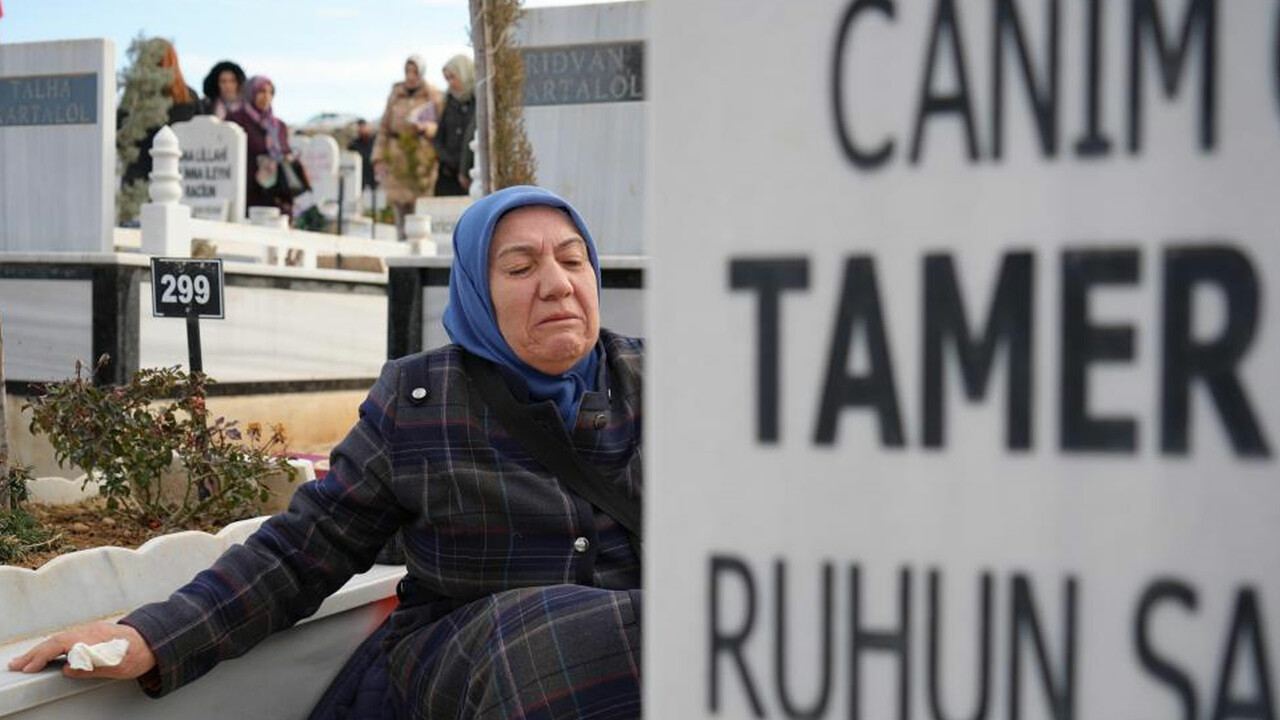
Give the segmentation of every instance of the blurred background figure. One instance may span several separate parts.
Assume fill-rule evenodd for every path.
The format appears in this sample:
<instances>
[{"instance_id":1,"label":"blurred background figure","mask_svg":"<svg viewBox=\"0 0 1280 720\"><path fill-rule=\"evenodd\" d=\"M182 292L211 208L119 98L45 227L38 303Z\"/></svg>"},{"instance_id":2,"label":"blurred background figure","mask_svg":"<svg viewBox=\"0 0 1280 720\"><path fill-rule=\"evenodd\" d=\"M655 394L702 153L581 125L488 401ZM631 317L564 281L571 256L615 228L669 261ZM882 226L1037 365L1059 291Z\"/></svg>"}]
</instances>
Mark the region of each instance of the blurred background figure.
<instances>
[{"instance_id":1,"label":"blurred background figure","mask_svg":"<svg viewBox=\"0 0 1280 720\"><path fill-rule=\"evenodd\" d=\"M231 114L242 107L242 91L246 78L244 70L237 64L231 61L225 60L215 64L204 79L202 88L204 93L203 107L205 114L210 114L224 120Z\"/></svg>"},{"instance_id":2,"label":"blurred background figure","mask_svg":"<svg viewBox=\"0 0 1280 720\"><path fill-rule=\"evenodd\" d=\"M368 188L376 185L373 171L372 156L375 139L374 127L363 118L356 121L355 135L347 146L348 150L356 152L361 156L362 164L362 188Z\"/></svg>"},{"instance_id":3,"label":"blurred background figure","mask_svg":"<svg viewBox=\"0 0 1280 720\"><path fill-rule=\"evenodd\" d=\"M159 38L148 38L140 35L132 41L127 51L128 64L121 76L121 97L117 108L116 127L117 174L120 178L120 186L116 195L116 221L122 224L133 224L136 220L141 204L147 201L148 176L152 169L151 148L156 134L163 125L189 120L199 113L199 95L184 81L175 49L169 41Z\"/></svg>"},{"instance_id":4,"label":"blurred background figure","mask_svg":"<svg viewBox=\"0 0 1280 720\"><path fill-rule=\"evenodd\" d=\"M163 125L189 120L200 112L199 95L185 83L176 51L170 42L161 38L141 39L134 64L158 68L163 72L154 76L157 80L139 75L138 82L130 83L130 76L126 74L125 90L117 114L117 127L124 131L128 124L130 138L137 154L129 160L123 175L123 185L146 179L152 169L150 150L156 134Z\"/></svg>"},{"instance_id":5,"label":"blurred background figure","mask_svg":"<svg viewBox=\"0 0 1280 720\"><path fill-rule=\"evenodd\" d=\"M467 146L475 131L474 64L470 57L460 54L450 59L445 65L442 72L447 84L447 94L434 144L438 156L439 174L435 189L436 196L457 196L467 194L471 182L469 173L474 159Z\"/></svg>"},{"instance_id":6,"label":"blurred background figure","mask_svg":"<svg viewBox=\"0 0 1280 720\"><path fill-rule=\"evenodd\" d=\"M425 80L425 61L419 55L411 55L404 64L404 80L394 84L388 98L372 153L372 162L375 174L395 215L398 237L404 239L404 217L413 211L414 202L418 197L431 196L434 191L438 173L437 155L432 140L436 137L444 102L440 92Z\"/></svg>"},{"instance_id":7,"label":"blurred background figure","mask_svg":"<svg viewBox=\"0 0 1280 720\"><path fill-rule=\"evenodd\" d=\"M272 105L275 93L274 85L268 77L258 75L253 77L246 83L241 108L228 116L229 120L239 125L245 130L247 141L247 181L246 203L247 207L274 206L280 208L282 214L292 219L294 198L309 189L305 171L289 147L287 125L273 114Z\"/></svg>"}]
</instances>

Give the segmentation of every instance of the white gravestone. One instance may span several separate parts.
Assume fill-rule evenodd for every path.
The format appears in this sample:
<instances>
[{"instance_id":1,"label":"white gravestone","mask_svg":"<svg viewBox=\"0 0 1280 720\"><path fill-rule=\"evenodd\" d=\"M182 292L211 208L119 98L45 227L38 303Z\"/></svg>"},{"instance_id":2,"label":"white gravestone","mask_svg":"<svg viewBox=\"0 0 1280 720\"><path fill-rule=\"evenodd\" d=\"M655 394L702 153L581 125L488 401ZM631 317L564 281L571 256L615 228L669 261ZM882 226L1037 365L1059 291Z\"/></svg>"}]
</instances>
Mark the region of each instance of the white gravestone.
<instances>
[{"instance_id":1,"label":"white gravestone","mask_svg":"<svg viewBox=\"0 0 1280 720\"><path fill-rule=\"evenodd\" d=\"M644 73L647 0L526 9L515 34L525 62L524 127L536 159L538 184L566 197L585 218L603 255L637 255L643 253L647 126Z\"/></svg>"},{"instance_id":2,"label":"white gravestone","mask_svg":"<svg viewBox=\"0 0 1280 720\"><path fill-rule=\"evenodd\" d=\"M222 121L212 116L200 115L187 122L179 122L171 126L180 143L181 153L179 168L182 175L183 197L181 202L191 207L194 218L241 222L245 217L247 139L243 129L234 123Z\"/></svg>"},{"instance_id":3,"label":"white gravestone","mask_svg":"<svg viewBox=\"0 0 1280 720\"><path fill-rule=\"evenodd\" d=\"M1067 2L964 0L816 0L812 2L701 0L653 4L649 312L646 499L645 715L656 718L953 718L1086 720L1276 718L1280 702L1280 121L1276 104L1276 3L1194 0Z\"/></svg>"},{"instance_id":4,"label":"white gravestone","mask_svg":"<svg viewBox=\"0 0 1280 720\"><path fill-rule=\"evenodd\" d=\"M109 252L113 250L114 202L116 184L115 51L111 41L98 39L0 45L0 250Z\"/></svg>"},{"instance_id":5,"label":"white gravestone","mask_svg":"<svg viewBox=\"0 0 1280 720\"><path fill-rule=\"evenodd\" d=\"M340 155L339 173L342 184L342 195L344 203L344 216L349 217L362 211L361 194L363 179L362 172L363 168L361 155L357 152L351 151L342 151Z\"/></svg>"},{"instance_id":6,"label":"white gravestone","mask_svg":"<svg viewBox=\"0 0 1280 720\"><path fill-rule=\"evenodd\" d=\"M322 208L329 202L336 202L338 184L339 149L336 141L329 135L315 135L298 144L297 152L309 179L316 204Z\"/></svg>"}]
</instances>

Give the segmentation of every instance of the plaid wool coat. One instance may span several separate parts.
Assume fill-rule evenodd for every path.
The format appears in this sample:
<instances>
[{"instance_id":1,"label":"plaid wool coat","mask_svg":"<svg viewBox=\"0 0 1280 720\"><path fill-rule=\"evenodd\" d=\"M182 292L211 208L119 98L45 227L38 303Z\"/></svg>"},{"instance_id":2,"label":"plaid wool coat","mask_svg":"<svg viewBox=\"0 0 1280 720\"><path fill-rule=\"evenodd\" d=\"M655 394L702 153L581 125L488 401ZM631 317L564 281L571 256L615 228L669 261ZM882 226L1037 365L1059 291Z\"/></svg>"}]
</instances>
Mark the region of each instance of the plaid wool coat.
<instances>
[{"instance_id":1,"label":"plaid wool coat","mask_svg":"<svg viewBox=\"0 0 1280 720\"><path fill-rule=\"evenodd\" d=\"M371 564L392 535L401 530L411 591L392 615L388 642L393 683L412 715L420 717L564 717L556 703L580 709L604 702L624 712L591 717L638 717L640 563L624 528L568 489L505 432L462 370L463 349L453 345L388 362L360 409L360 421L334 450L326 478L300 486L286 511L269 519L242 545L235 546L166 601L144 606L121 620L141 632L156 656L159 679L147 691L159 697L201 676L221 661L239 656L268 635L316 612L322 600ZM574 448L638 503L642 492L641 439L642 342L601 330L605 356L596 390L585 395L571 435ZM546 678L507 678L509 688L477 676L500 669L509 676L521 662ZM536 418L568 432L552 401L529 405ZM494 658L495 653L516 653L520 658Z\"/></svg>"}]
</instances>

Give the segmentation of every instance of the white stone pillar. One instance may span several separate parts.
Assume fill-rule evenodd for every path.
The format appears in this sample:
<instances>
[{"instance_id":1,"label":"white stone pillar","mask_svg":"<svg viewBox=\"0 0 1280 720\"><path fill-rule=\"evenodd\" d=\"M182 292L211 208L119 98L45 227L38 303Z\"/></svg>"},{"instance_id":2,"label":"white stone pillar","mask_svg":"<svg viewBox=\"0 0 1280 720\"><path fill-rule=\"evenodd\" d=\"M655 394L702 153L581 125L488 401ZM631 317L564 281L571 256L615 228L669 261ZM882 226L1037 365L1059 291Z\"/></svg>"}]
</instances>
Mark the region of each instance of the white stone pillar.
<instances>
[{"instance_id":1,"label":"white stone pillar","mask_svg":"<svg viewBox=\"0 0 1280 720\"><path fill-rule=\"evenodd\" d=\"M406 241L410 243L413 254L431 256L438 254L437 245L430 239L431 215L413 213L405 217L405 225Z\"/></svg>"},{"instance_id":2,"label":"white stone pillar","mask_svg":"<svg viewBox=\"0 0 1280 720\"><path fill-rule=\"evenodd\" d=\"M473 162L473 166L469 171L471 182L468 195L473 198L478 199L484 196L485 191L478 162ZM469 145L474 157L478 159L479 136L477 131L470 142Z\"/></svg>"},{"instance_id":3,"label":"white stone pillar","mask_svg":"<svg viewBox=\"0 0 1280 720\"><path fill-rule=\"evenodd\" d=\"M190 224L191 207L178 203L183 194L178 164L181 152L176 134L166 125L157 133L150 151L153 163L148 192L152 202L144 204L141 209L141 248L143 253L156 256L190 257L192 236Z\"/></svg>"}]
</instances>

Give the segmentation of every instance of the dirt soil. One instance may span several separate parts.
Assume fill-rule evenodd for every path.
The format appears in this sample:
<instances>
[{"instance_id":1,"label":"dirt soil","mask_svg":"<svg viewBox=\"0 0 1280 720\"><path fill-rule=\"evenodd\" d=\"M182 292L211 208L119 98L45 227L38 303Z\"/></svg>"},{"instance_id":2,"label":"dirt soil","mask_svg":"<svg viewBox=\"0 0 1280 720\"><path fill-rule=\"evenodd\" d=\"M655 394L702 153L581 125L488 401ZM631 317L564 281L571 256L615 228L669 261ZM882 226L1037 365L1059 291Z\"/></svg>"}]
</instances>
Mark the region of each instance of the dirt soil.
<instances>
[{"instance_id":1,"label":"dirt soil","mask_svg":"<svg viewBox=\"0 0 1280 720\"><path fill-rule=\"evenodd\" d=\"M135 549L151 538L161 534L159 530L144 528L124 517L108 515L104 500L96 498L70 505L54 505L28 504L24 507L42 526L53 530L56 535L52 542L44 549L14 565L34 569L57 556L78 550L104 546L115 546Z\"/></svg>"}]
</instances>

